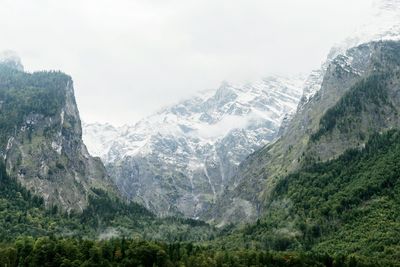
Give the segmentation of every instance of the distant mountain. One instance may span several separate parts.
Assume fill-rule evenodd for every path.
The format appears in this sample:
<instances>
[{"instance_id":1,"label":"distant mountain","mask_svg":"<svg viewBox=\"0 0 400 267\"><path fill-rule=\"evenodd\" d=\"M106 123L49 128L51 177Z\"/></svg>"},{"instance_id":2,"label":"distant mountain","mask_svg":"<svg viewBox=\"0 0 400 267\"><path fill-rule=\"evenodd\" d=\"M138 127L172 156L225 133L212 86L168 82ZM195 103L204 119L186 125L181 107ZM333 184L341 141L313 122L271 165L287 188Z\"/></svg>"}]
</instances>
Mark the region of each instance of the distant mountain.
<instances>
[{"instance_id":1,"label":"distant mountain","mask_svg":"<svg viewBox=\"0 0 400 267\"><path fill-rule=\"evenodd\" d=\"M64 211L81 211L88 205L88 197L92 192L92 188L101 188L115 195L117 191L109 178L101 161L90 156L82 140L81 122L75 100L72 78L62 72L40 72L30 73L24 72L20 59L14 53L6 53L0 60L0 155L5 164L8 174L33 193L42 197L47 207L57 206Z\"/></svg>"},{"instance_id":2,"label":"distant mountain","mask_svg":"<svg viewBox=\"0 0 400 267\"><path fill-rule=\"evenodd\" d=\"M102 158L110 174L115 180L120 191L130 199L143 203L146 207L160 215L180 213L189 217L195 217L217 199L226 186L238 183L232 178L240 162L257 149L277 138L282 121L295 110L302 93L301 89L304 79L273 76L254 83L236 87L225 82L216 90L201 92L194 97L178 103L142 120L135 125L116 128L108 124L84 124L84 139L91 153Z\"/></svg>"}]
</instances>

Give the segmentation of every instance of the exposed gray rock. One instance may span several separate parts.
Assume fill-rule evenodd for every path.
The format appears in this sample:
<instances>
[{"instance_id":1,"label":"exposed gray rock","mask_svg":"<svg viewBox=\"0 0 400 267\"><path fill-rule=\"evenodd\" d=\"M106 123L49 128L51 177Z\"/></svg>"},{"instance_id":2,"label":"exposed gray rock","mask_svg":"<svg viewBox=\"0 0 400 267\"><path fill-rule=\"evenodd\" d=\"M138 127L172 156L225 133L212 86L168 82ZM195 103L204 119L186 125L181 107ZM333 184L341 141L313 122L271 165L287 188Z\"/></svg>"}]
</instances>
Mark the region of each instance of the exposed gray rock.
<instances>
[{"instance_id":1,"label":"exposed gray rock","mask_svg":"<svg viewBox=\"0 0 400 267\"><path fill-rule=\"evenodd\" d=\"M232 86L225 82L218 89L199 93L197 96L181 102L140 121L137 125L111 129L109 125L89 124L84 126L84 137L91 153L101 157L105 163L110 174L115 180L121 192L129 198L142 203L151 210L162 216L180 213L186 216L196 218L211 206L228 185L238 184L236 180L232 179L240 162L257 149L277 138L280 125L286 114L294 111L301 96L302 78L286 78L274 76L255 83L241 86Z\"/></svg>"}]
</instances>

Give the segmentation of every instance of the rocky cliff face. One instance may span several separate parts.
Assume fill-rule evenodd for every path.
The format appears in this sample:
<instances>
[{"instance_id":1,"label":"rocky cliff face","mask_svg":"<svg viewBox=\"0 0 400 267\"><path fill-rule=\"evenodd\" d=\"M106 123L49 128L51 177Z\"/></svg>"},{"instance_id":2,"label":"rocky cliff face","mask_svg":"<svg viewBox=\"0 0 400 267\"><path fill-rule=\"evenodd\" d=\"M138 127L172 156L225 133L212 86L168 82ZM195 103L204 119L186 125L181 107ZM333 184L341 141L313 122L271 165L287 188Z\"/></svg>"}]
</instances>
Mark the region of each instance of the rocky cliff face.
<instances>
[{"instance_id":1,"label":"rocky cliff face","mask_svg":"<svg viewBox=\"0 0 400 267\"><path fill-rule=\"evenodd\" d=\"M142 203L151 210L162 216L179 213L189 217L197 217L214 202L227 186L238 183L233 177L240 162L257 149L278 137L280 124L287 114L294 112L301 95L303 79L297 78L269 77L259 82L242 86L233 86L224 82L219 89L199 93L197 96L165 109L141 121L135 125L116 128L109 125L89 124L84 126L84 137L91 153L101 157L104 161L110 174L115 180L121 192L129 198Z\"/></svg>"},{"instance_id":2,"label":"rocky cliff face","mask_svg":"<svg viewBox=\"0 0 400 267\"><path fill-rule=\"evenodd\" d=\"M87 197L91 192L91 188L102 188L115 193L114 188L107 175L104 167L100 160L90 156L82 140L81 122L75 100L72 79L68 76L59 72L50 72L26 73L20 69L20 60L11 65L8 59L5 64L0 63L0 146L0 153L6 164L7 170L11 176L17 178L19 182L34 193L43 197L47 206L56 205L66 211L74 210L81 211L87 204Z\"/></svg>"}]
</instances>

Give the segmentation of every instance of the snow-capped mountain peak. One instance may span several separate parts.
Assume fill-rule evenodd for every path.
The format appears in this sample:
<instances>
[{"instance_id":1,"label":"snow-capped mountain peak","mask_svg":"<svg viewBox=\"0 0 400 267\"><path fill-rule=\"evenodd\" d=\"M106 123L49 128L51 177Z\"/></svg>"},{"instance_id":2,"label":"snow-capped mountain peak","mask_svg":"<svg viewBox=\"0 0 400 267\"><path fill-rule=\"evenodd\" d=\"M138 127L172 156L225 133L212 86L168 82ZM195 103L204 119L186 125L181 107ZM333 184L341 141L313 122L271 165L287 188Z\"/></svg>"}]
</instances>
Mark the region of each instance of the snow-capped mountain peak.
<instances>
[{"instance_id":1,"label":"snow-capped mountain peak","mask_svg":"<svg viewBox=\"0 0 400 267\"><path fill-rule=\"evenodd\" d=\"M234 86L225 81L215 90L210 90L196 94L195 96L163 109L158 112L143 119L134 125L115 127L108 124L84 124L84 139L91 153L102 158L121 190L130 198L143 203L149 208L161 215L179 212L194 218L198 212L212 202L228 183L239 163L248 155L277 137L281 123L287 114L294 111L302 94L304 78L300 77L289 78L277 76L271 76L257 82Z\"/></svg>"}]
</instances>

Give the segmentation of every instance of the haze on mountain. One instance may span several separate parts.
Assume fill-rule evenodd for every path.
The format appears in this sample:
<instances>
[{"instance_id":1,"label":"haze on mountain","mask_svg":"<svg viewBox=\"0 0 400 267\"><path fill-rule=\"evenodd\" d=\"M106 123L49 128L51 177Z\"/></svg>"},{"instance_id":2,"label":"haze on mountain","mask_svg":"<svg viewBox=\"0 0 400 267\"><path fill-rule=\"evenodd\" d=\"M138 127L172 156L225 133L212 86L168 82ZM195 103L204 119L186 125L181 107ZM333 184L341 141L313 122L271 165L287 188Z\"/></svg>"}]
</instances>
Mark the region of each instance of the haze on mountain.
<instances>
[{"instance_id":1,"label":"haze on mountain","mask_svg":"<svg viewBox=\"0 0 400 267\"><path fill-rule=\"evenodd\" d=\"M158 266L162 267L281 266L371 267L400 266L400 49L400 12L398 0L377 1L373 11L355 32L333 46L323 58L322 64L305 75L289 75L265 74L255 81L240 83L225 82L179 101L142 118L139 122L119 127L98 123L82 124L76 100L73 78L60 71L27 72L16 52L6 51L0 57L0 266Z\"/></svg>"}]
</instances>

